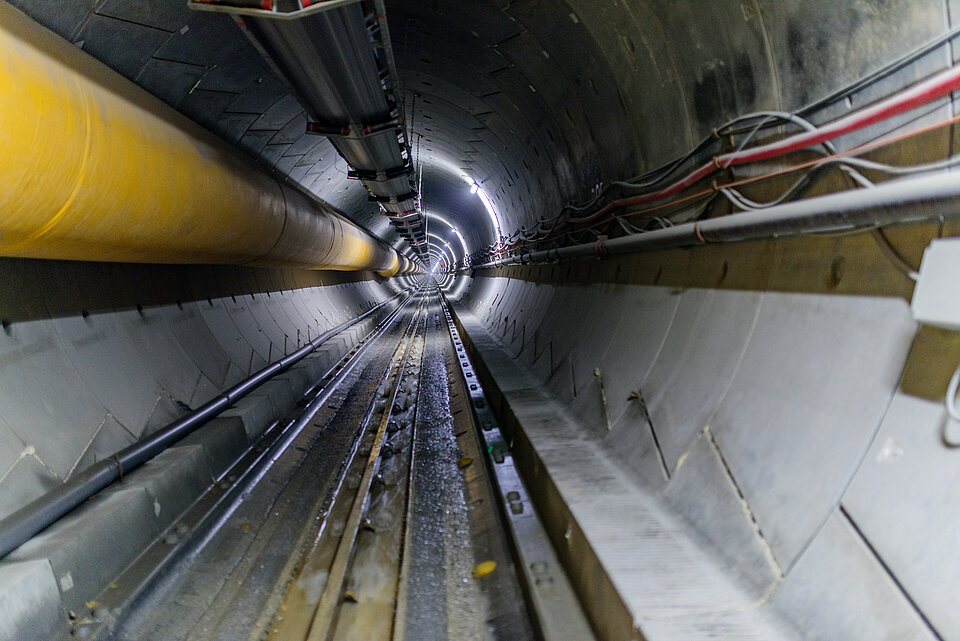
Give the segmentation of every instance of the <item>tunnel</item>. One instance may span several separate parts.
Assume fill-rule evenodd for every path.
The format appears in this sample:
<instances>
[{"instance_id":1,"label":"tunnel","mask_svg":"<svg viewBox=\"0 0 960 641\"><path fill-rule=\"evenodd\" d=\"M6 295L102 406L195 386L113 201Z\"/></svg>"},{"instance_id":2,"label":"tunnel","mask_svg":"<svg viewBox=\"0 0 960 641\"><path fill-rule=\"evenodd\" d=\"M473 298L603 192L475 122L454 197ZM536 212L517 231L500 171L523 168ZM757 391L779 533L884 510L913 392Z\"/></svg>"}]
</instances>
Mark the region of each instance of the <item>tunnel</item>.
<instances>
[{"instance_id":1,"label":"tunnel","mask_svg":"<svg viewBox=\"0 0 960 641\"><path fill-rule=\"evenodd\" d=\"M0 641L334 640L683 641L707 640L960 641L956 580L960 567L960 410L960 182L956 177L958 2L935 0L4 0L0 13Z\"/></svg>"}]
</instances>

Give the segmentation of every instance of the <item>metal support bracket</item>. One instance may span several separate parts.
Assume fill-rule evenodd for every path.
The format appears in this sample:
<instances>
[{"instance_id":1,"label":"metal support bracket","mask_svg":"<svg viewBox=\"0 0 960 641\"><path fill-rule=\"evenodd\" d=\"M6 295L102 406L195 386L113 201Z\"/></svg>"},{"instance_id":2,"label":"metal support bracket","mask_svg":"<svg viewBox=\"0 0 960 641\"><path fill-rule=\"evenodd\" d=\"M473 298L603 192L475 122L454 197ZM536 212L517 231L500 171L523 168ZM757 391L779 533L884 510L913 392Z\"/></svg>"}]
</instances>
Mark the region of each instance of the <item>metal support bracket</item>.
<instances>
[{"instance_id":1,"label":"metal support bracket","mask_svg":"<svg viewBox=\"0 0 960 641\"><path fill-rule=\"evenodd\" d=\"M314 3L309 3L301 9L288 12L278 12L275 3L271 0L188 0L187 4L189 8L194 10L229 14L234 15L281 20L293 20L335 9L360 2L360 0L326 0Z\"/></svg>"},{"instance_id":2,"label":"metal support bracket","mask_svg":"<svg viewBox=\"0 0 960 641\"><path fill-rule=\"evenodd\" d=\"M406 164L399 167L388 169L384 171L348 170L348 178L366 181L376 181L380 182L390 180L407 175L413 174L413 168L411 164Z\"/></svg>"}]
</instances>

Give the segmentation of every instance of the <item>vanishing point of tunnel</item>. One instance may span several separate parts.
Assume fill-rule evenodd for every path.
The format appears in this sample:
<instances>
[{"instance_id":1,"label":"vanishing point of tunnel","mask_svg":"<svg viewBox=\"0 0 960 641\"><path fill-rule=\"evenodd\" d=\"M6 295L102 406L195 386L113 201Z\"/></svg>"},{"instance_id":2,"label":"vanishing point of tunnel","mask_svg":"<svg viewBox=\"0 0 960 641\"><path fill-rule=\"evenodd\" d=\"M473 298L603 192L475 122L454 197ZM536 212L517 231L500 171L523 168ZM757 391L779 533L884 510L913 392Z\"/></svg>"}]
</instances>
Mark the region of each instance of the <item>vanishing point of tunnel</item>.
<instances>
[{"instance_id":1,"label":"vanishing point of tunnel","mask_svg":"<svg viewBox=\"0 0 960 641\"><path fill-rule=\"evenodd\" d=\"M960 0L0 0L0 641L960 641L960 5Z\"/></svg>"}]
</instances>

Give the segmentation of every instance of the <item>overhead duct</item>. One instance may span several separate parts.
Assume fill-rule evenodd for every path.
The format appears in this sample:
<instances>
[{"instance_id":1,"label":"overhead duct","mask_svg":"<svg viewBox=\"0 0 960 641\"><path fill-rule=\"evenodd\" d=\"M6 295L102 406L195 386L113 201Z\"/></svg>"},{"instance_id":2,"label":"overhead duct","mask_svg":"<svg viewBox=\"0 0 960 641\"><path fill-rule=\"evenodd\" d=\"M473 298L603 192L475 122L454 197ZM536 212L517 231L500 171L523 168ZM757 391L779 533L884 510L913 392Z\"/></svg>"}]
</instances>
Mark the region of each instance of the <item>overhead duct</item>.
<instances>
[{"instance_id":1,"label":"overhead duct","mask_svg":"<svg viewBox=\"0 0 960 641\"><path fill-rule=\"evenodd\" d=\"M0 172L6 187L0 195L0 209L4 212L0 236L0 256L124 262L249 264L313 269L374 270L391 277L402 267L397 252L324 205L269 176L224 143L100 63L49 32L6 4L0 4L0 43L5 63L0 71L0 128L4 151L0 159Z\"/></svg>"},{"instance_id":2,"label":"overhead duct","mask_svg":"<svg viewBox=\"0 0 960 641\"><path fill-rule=\"evenodd\" d=\"M423 258L427 223L420 209L418 190L401 107L397 99L396 75L383 8L378 0L369 4L355 0L330 0L312 3L307 0L293 0L286 2L245 2L241 0L190 0L191 9L228 12L298 96L312 121L307 124L307 132L328 136L335 148L351 167L350 177L361 181L370 193L370 200L378 203L397 231Z\"/></svg>"}]
</instances>

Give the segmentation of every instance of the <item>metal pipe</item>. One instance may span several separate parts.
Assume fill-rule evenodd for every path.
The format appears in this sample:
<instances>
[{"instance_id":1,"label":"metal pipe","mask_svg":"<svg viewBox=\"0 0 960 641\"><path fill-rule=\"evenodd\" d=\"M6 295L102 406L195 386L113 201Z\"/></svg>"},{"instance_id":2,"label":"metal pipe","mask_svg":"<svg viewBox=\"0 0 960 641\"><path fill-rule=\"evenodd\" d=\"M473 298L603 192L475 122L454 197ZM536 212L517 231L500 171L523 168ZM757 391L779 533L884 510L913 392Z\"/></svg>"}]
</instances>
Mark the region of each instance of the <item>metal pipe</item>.
<instances>
[{"instance_id":1,"label":"metal pipe","mask_svg":"<svg viewBox=\"0 0 960 641\"><path fill-rule=\"evenodd\" d=\"M0 175L5 187L0 193L0 256L129 262L250 264L315 269L395 271L399 261L395 251L327 206L276 180L228 145L68 42L47 31L8 4L0 2L0 45L4 64L0 66L0 130L3 134Z\"/></svg>"},{"instance_id":2,"label":"metal pipe","mask_svg":"<svg viewBox=\"0 0 960 641\"><path fill-rule=\"evenodd\" d=\"M320 4L292 10L271 12L236 8L234 17L268 62L295 92L312 120L306 130L329 136L332 144L388 215L409 212L418 219L423 217L419 209L418 186L413 177L412 166L399 97L396 71L382 2L374 2L375 27L371 27L370 4L350 3L319 12L313 9ZM196 0L191 0L187 6L200 10L209 10L212 5ZM422 231L401 228L401 235L409 233L414 240L424 240ZM391 179L376 178L379 173L391 173ZM378 40L375 47L371 34Z\"/></svg>"},{"instance_id":3,"label":"metal pipe","mask_svg":"<svg viewBox=\"0 0 960 641\"><path fill-rule=\"evenodd\" d=\"M331 338L365 319L402 295L404 290L353 319L326 332L291 354L266 366L251 376L228 389L187 415L99 462L0 521L0 559L5 556L89 498L112 483L195 431L270 379L293 366Z\"/></svg>"},{"instance_id":4,"label":"metal pipe","mask_svg":"<svg viewBox=\"0 0 960 641\"><path fill-rule=\"evenodd\" d=\"M826 124L770 143L721 154L682 178L658 190L613 201L596 211L584 216L570 218L565 223L584 223L597 220L615 208L659 201L677 194L723 169L778 157L832 140L846 134L854 132L912 110L949 94L960 87L960 68L952 67L906 90L897 93L879 102Z\"/></svg>"},{"instance_id":5,"label":"metal pipe","mask_svg":"<svg viewBox=\"0 0 960 641\"><path fill-rule=\"evenodd\" d=\"M597 243L587 243L554 249L531 252L506 260L474 266L480 268L657 250L716 243L842 231L901 223L960 216L960 182L953 174L945 173L883 183L873 188L851 190L784 204L759 211L738 213L694 223L687 223L653 231L629 235Z\"/></svg>"}]
</instances>

